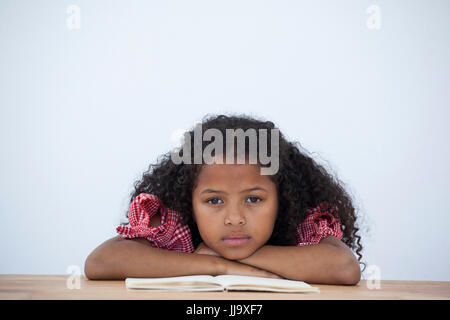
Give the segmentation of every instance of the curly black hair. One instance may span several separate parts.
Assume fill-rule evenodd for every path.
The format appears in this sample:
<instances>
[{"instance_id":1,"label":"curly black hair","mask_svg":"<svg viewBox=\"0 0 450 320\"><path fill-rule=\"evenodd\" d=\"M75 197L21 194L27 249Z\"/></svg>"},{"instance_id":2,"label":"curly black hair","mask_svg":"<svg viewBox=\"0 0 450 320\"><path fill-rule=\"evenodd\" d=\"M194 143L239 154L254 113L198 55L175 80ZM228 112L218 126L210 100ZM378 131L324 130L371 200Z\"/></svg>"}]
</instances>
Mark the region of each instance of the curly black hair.
<instances>
[{"instance_id":1,"label":"curly black hair","mask_svg":"<svg viewBox=\"0 0 450 320\"><path fill-rule=\"evenodd\" d=\"M340 219L343 236L342 241L358 255L358 261L366 267L365 263L361 262L362 250L361 237L357 234L359 229L356 225L357 216L351 198L344 188L343 183L330 174L322 165L318 164L298 142L289 142L279 130L279 168L276 174L269 176L276 184L278 196L278 213L272 235L266 244L271 245L296 245L296 227L307 218L307 208L314 208L321 204L326 204L325 209ZM194 247L198 246L202 240L193 218L192 193L196 185L196 179L204 163L198 164L194 163L194 152L192 147L190 163L175 164L171 157L172 150L159 157L156 164L150 164L148 170L143 173L142 178L134 182L134 190L130 195L130 204L140 193L148 193L156 195L165 206L180 213L181 223L190 227ZM202 133L211 128L219 130L225 138L227 129L240 129L244 131L255 129L257 133L261 129L266 129L267 135L267 150L271 151L271 129L277 129L273 122L246 115L206 115L201 122ZM189 132L191 139L191 146L194 146L194 129ZM210 142L202 141L202 152ZM183 156L183 151L180 147L177 155ZM245 150L249 150L246 137ZM126 216L128 220L128 210Z\"/></svg>"}]
</instances>

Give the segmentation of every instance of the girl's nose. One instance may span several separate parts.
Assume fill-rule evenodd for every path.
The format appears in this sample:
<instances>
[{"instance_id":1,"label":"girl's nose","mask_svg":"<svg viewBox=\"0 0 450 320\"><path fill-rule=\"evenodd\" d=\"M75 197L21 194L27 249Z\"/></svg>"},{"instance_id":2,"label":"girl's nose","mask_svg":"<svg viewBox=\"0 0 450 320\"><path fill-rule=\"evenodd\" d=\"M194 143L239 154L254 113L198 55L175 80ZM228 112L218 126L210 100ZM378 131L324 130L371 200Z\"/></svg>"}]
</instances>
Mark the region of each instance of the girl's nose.
<instances>
[{"instance_id":1,"label":"girl's nose","mask_svg":"<svg viewBox=\"0 0 450 320\"><path fill-rule=\"evenodd\" d=\"M246 224L246 220L244 216L238 209L234 208L232 208L226 215L224 221L225 225L244 225Z\"/></svg>"}]
</instances>

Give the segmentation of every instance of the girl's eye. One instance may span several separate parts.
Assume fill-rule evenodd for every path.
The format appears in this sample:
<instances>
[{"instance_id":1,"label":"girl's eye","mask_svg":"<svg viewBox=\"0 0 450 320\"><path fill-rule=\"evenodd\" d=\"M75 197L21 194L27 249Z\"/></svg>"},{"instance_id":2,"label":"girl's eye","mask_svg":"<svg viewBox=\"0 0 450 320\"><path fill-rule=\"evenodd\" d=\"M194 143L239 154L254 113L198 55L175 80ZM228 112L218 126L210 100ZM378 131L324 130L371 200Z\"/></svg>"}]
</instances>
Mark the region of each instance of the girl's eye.
<instances>
[{"instance_id":1,"label":"girl's eye","mask_svg":"<svg viewBox=\"0 0 450 320\"><path fill-rule=\"evenodd\" d=\"M223 201L221 199L217 198L212 198L206 201L206 202L210 204L218 204L216 203L212 203L209 201L213 201L218 200Z\"/></svg>"},{"instance_id":2,"label":"girl's eye","mask_svg":"<svg viewBox=\"0 0 450 320\"><path fill-rule=\"evenodd\" d=\"M212 198L206 201L207 203L215 205L217 204L221 204L224 202L220 199L216 197L214 198ZM247 200L251 199L249 200L251 201L247 201L247 203L256 203L261 201L261 198L254 196L250 196L246 198L248 199ZM219 201L222 201L221 203L217 202Z\"/></svg>"},{"instance_id":3,"label":"girl's eye","mask_svg":"<svg viewBox=\"0 0 450 320\"><path fill-rule=\"evenodd\" d=\"M260 200L258 201L250 201L250 203L256 203L261 201L261 199L255 196L250 196L246 199Z\"/></svg>"}]
</instances>

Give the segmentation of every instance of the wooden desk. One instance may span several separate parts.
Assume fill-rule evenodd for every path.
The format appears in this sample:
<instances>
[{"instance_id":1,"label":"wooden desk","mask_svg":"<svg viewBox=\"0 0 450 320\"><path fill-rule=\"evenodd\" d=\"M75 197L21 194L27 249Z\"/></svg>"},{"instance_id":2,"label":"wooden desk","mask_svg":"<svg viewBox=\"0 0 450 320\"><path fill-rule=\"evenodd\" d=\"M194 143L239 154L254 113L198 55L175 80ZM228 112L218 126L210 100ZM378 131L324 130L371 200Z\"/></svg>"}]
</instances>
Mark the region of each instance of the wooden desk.
<instances>
[{"instance_id":1,"label":"wooden desk","mask_svg":"<svg viewBox=\"0 0 450 320\"><path fill-rule=\"evenodd\" d=\"M295 300L311 299L316 300L320 299L331 300L356 300L365 299L369 300L382 299L394 300L401 299L436 300L450 300L450 282L420 281L380 281L380 289L368 289L365 279L355 286L343 286L310 284L320 288L321 293L288 293L248 292L183 292L141 291L130 291L125 288L125 281L96 281L88 280L81 274L80 289L68 289L66 282L69 275L22 275L2 274L0 278L0 300L30 299L39 300L52 300L93 299L98 300L121 299L176 300Z\"/></svg>"}]
</instances>

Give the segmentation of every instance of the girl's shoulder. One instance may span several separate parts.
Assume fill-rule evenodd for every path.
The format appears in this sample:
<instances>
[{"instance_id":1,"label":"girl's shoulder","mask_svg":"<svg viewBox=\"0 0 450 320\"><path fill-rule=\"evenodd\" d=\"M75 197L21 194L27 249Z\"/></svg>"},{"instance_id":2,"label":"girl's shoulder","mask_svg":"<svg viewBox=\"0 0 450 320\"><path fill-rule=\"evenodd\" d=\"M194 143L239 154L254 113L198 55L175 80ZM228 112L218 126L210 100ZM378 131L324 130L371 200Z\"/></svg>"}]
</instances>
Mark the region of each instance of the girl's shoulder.
<instances>
[{"instance_id":1,"label":"girl's shoulder","mask_svg":"<svg viewBox=\"0 0 450 320\"><path fill-rule=\"evenodd\" d=\"M337 206L331 207L326 202L322 202L316 207L307 209L307 216L303 222L298 225L296 233L299 246L306 245L317 244L324 238L329 235L334 236L341 240L343 236L339 217L337 215L333 215L333 212L337 211Z\"/></svg>"},{"instance_id":2,"label":"girl's shoulder","mask_svg":"<svg viewBox=\"0 0 450 320\"><path fill-rule=\"evenodd\" d=\"M135 238L140 237L145 238L151 242L152 246L159 248L190 253L194 251L190 230L188 226L179 223L179 213L164 206L162 202L156 195L147 193L140 193L130 204L128 214L129 226L118 226L115 231L125 238Z\"/></svg>"}]
</instances>

